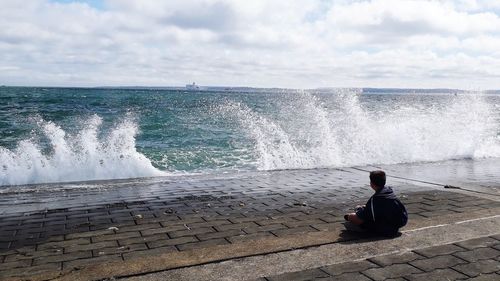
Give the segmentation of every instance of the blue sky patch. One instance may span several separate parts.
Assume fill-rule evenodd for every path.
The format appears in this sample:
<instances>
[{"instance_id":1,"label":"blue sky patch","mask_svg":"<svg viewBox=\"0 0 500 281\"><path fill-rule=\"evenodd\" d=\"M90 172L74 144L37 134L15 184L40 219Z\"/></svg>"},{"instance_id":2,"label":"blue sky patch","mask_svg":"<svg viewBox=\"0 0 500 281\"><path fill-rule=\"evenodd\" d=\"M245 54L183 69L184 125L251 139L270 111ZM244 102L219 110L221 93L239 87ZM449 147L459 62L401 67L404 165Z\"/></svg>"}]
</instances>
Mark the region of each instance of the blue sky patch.
<instances>
[{"instance_id":1,"label":"blue sky patch","mask_svg":"<svg viewBox=\"0 0 500 281\"><path fill-rule=\"evenodd\" d=\"M76 3L74 2L81 3L86 3L90 6L97 9L104 9L104 1L102 0L51 0L51 2L62 3L66 4L69 3Z\"/></svg>"}]
</instances>

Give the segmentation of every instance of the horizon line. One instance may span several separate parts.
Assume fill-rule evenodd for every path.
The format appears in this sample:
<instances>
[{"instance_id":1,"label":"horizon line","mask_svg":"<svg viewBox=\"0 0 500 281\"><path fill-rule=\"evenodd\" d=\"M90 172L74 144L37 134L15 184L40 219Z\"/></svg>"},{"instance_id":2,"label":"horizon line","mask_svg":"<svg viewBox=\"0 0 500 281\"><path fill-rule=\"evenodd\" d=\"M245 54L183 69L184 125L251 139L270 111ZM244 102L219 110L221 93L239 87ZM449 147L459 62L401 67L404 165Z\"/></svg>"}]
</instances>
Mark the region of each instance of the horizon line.
<instances>
[{"instance_id":1,"label":"horizon line","mask_svg":"<svg viewBox=\"0 0 500 281\"><path fill-rule=\"evenodd\" d=\"M326 86L328 87L305 88L297 88L275 87L264 87L242 86L228 86L200 85L196 85L199 86L201 91L211 88L215 89L216 88L239 89L243 88L250 89L266 89L289 90L318 90L341 89L352 89L371 90L369 89L378 90L431 90L460 91L464 92L471 91L485 92L492 91L500 91L500 89L462 89L458 88L436 87L435 88L429 87L420 88L412 87L334 87ZM0 87L36 88L69 88L92 89L118 88L127 89L139 88L152 89L186 89L185 86L150 86L138 85L116 86L118 85L110 86L103 85L97 86L58 86L56 85L52 86L30 85L32 86L24 85L12 85L0 84Z\"/></svg>"}]
</instances>

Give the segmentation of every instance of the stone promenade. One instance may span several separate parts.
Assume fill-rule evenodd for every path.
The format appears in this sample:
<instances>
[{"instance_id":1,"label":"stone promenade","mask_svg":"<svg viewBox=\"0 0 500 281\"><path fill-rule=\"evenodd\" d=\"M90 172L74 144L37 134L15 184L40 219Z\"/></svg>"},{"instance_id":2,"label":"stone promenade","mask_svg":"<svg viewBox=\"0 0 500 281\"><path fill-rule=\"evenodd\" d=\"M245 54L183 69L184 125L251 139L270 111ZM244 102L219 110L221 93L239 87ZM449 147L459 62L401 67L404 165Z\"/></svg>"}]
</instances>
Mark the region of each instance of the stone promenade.
<instances>
[{"instance_id":1,"label":"stone promenade","mask_svg":"<svg viewBox=\"0 0 500 281\"><path fill-rule=\"evenodd\" d=\"M314 268L296 272L292 272L274 276L260 278L260 280L275 281L322 280L350 281L355 280L364 281L381 280L436 281L445 280L487 280L496 281L500 280L500 235L495 236L472 239L456 243L448 244L411 251L401 254L383 255L359 261L342 263Z\"/></svg>"},{"instance_id":2,"label":"stone promenade","mask_svg":"<svg viewBox=\"0 0 500 281\"><path fill-rule=\"evenodd\" d=\"M197 176L186 178L161 178L13 187L0 190L0 280L103 280L107 278L156 278L151 273L162 273L161 281L175 275L175 271L219 264L224 262L276 254L292 253L297 250L346 243L356 246L367 238L344 230L342 224L344 213L357 204L364 204L372 192L368 185L368 171L377 167L264 172L215 177ZM467 223L455 226L459 237L468 222L483 218L494 218L500 214L499 176L491 171L499 166L489 160L472 162L466 161L423 165L416 167L400 165L382 167L389 172L388 184L394 187L410 213L410 221L401 239L414 240L412 232L462 221ZM476 276L480 273L489 278L498 272L498 237L494 230L482 231L481 224L475 224L470 235L472 240L407 251L400 256L379 252L380 256L342 264L332 259L331 264L318 264L305 269L298 267L262 272L255 269L252 278L266 278L270 280L307 280L321 277L337 279L359 276L360 280L384 280L388 278L404 278L410 280L443 274L455 280ZM199 275L199 280L222 278ZM445 169L448 175L433 174L440 169ZM441 231L438 241L449 241ZM353 257L346 254L348 260L359 260L363 256ZM227 279L246 279L251 276L233 277ZM443 188L451 184L452 189Z\"/></svg>"}]
</instances>

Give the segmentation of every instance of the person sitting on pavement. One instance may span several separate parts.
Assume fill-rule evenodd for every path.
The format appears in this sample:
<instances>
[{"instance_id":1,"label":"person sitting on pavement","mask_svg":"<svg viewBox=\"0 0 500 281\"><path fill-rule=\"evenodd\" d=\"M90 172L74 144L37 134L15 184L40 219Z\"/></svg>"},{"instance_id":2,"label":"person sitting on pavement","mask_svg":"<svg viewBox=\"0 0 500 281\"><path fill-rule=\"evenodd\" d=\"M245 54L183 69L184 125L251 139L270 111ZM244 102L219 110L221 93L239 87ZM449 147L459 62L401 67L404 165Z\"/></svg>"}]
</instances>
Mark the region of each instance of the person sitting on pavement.
<instances>
[{"instance_id":1,"label":"person sitting on pavement","mask_svg":"<svg viewBox=\"0 0 500 281\"><path fill-rule=\"evenodd\" d=\"M384 171L377 170L370 172L370 186L376 192L367 202L365 206L357 206L355 210L357 212L346 214L344 217L347 222L346 226L349 230L347 223L351 223L359 227L364 231L379 235L388 236L398 236L400 228L407 224L408 215L405 207L394 193L391 187L385 186L386 182L386 175Z\"/></svg>"}]
</instances>

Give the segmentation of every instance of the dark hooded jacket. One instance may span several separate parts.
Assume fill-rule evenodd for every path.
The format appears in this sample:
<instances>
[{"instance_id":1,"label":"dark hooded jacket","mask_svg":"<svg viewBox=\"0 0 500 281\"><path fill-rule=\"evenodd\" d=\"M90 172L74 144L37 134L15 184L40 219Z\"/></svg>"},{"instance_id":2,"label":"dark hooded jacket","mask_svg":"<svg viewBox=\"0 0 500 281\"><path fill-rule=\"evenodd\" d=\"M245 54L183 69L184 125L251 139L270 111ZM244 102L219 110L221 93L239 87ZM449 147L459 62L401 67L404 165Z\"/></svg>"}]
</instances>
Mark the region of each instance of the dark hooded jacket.
<instances>
[{"instance_id":1,"label":"dark hooded jacket","mask_svg":"<svg viewBox=\"0 0 500 281\"><path fill-rule=\"evenodd\" d=\"M365 222L360 226L376 233L388 236L392 236L397 234L400 227L406 225L408 218L407 212L404 206L394 193L391 187L385 186L374 194L368 201L365 207L357 210L356 215Z\"/></svg>"}]
</instances>

